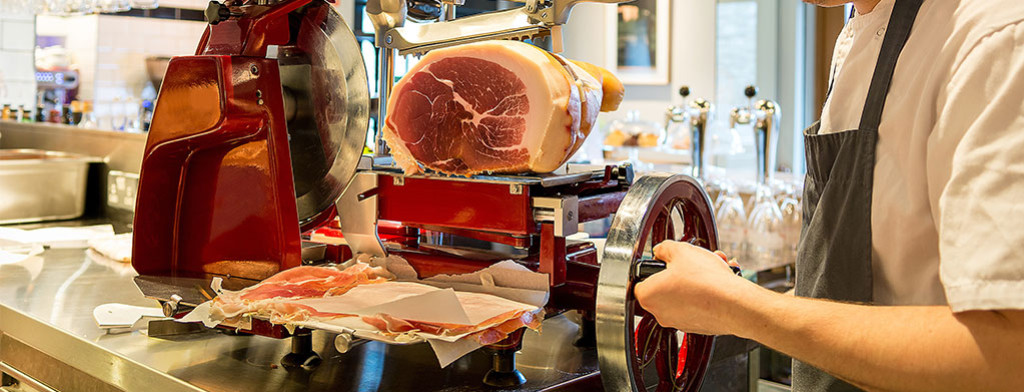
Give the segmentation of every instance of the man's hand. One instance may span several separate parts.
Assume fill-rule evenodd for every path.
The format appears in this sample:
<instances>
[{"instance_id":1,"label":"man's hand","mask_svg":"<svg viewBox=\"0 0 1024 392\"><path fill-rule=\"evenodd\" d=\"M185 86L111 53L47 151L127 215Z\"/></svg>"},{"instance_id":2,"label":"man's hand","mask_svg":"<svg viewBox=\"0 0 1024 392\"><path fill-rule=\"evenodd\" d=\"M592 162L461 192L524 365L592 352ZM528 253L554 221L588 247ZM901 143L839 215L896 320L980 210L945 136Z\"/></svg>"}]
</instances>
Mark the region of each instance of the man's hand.
<instances>
[{"instance_id":1,"label":"man's hand","mask_svg":"<svg viewBox=\"0 0 1024 392\"><path fill-rule=\"evenodd\" d=\"M735 313L740 310L736 303L761 289L750 282L735 275L721 257L709 251L686 243L667 241L653 247L655 258L666 263L666 270L653 275L635 286L634 293L641 306L656 317L660 325L684 331L710 335L739 334L739 323Z\"/></svg>"},{"instance_id":2,"label":"man's hand","mask_svg":"<svg viewBox=\"0 0 1024 392\"><path fill-rule=\"evenodd\" d=\"M734 275L718 255L685 243L665 242L654 248L656 258L667 263L666 270L653 275L635 286L635 295L643 308L655 315L660 324L687 332L716 335L730 334L755 340L824 370L861 388L871 390L928 391L1001 390L1018 391L1024 380L1024 375L1019 371L1024 364L1024 311L977 311L954 314L948 306L916 306L894 307L847 304L777 294Z\"/></svg>"}]
</instances>

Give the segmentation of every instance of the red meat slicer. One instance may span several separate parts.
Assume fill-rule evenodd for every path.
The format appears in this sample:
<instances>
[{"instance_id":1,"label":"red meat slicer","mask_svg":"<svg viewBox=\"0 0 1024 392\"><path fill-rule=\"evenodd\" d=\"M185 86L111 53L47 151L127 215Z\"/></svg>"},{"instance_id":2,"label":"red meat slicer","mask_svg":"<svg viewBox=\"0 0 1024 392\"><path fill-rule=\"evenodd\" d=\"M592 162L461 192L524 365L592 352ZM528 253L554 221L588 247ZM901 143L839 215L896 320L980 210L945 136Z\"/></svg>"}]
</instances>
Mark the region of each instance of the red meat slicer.
<instances>
[{"instance_id":1,"label":"red meat slicer","mask_svg":"<svg viewBox=\"0 0 1024 392\"><path fill-rule=\"evenodd\" d=\"M212 3L207 11L208 26L195 55L172 58L156 106L142 167L134 227L133 266L140 275L136 282L146 296L160 300L167 315L180 315L207 299L204 289L212 277L223 277L226 289L238 289L304 262L301 234L338 218L348 247L333 247L329 254L402 255L423 276L474 271L508 258L550 276L549 315L577 309L583 316L579 345L595 347L605 390L695 391L700 387L711 350L711 338L660 327L632 298L632 285L659 267L649 258L652 245L667 239L686 240L714 250L718 243L709 199L694 179L678 175L647 175L634 180L630 165L589 168L572 166L556 174L532 174L462 178L428 175L405 176L385 157L362 157L369 115L366 73L355 38L330 4L321 0L235 1ZM436 29L402 25L409 11L405 0L370 0L366 7L376 26L383 75L391 75L394 53L416 53L473 40L550 38L558 48L559 29L578 0L530 1L521 8L433 23ZM483 378L487 385L511 387L525 382L515 365L515 355L522 343L522 331L491 347L494 367ZM312 365L317 359L310 349L309 331L289 331L254 319L250 334L293 338L293 353L284 359L284 365ZM600 262L594 243L569 239L580 223L606 219L614 215ZM393 78L385 77L381 91L380 117ZM454 5L437 3L442 15L452 16Z\"/></svg>"}]
</instances>

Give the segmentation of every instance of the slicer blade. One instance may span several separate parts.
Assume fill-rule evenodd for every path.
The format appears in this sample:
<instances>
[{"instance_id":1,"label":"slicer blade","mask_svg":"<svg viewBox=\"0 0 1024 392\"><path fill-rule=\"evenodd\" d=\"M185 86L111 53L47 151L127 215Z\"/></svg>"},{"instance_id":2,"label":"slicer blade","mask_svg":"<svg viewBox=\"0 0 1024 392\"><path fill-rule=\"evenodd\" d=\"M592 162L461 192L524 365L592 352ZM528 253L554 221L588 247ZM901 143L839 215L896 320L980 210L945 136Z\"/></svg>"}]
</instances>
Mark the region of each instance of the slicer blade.
<instances>
[{"instance_id":1,"label":"slicer blade","mask_svg":"<svg viewBox=\"0 0 1024 392\"><path fill-rule=\"evenodd\" d=\"M305 231L311 223L317 223L321 215L329 213L354 174L364 147L370 113L370 102L366 72L358 43L353 33L333 7L321 0L316 0L303 10L302 20L292 42L278 48L283 91L292 104L287 125L299 221Z\"/></svg>"}]
</instances>

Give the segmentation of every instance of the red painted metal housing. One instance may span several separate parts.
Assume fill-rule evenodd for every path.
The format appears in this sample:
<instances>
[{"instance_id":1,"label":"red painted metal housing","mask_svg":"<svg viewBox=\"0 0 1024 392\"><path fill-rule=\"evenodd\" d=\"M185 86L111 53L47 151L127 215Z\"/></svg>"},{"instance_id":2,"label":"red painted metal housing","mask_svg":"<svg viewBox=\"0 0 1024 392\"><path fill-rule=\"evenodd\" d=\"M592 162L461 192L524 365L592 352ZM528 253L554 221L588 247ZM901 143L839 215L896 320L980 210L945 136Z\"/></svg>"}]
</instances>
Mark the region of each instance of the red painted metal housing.
<instances>
[{"instance_id":1,"label":"red painted metal housing","mask_svg":"<svg viewBox=\"0 0 1024 392\"><path fill-rule=\"evenodd\" d=\"M175 57L169 64L157 102L142 165L134 225L133 266L141 275L225 275L261 279L301 263L299 232L279 70L276 60L265 58L267 44L286 44L290 38L287 13L311 2L307 0L286 0L269 7L261 6L231 7L243 15L208 27L194 56Z\"/></svg>"}]
</instances>

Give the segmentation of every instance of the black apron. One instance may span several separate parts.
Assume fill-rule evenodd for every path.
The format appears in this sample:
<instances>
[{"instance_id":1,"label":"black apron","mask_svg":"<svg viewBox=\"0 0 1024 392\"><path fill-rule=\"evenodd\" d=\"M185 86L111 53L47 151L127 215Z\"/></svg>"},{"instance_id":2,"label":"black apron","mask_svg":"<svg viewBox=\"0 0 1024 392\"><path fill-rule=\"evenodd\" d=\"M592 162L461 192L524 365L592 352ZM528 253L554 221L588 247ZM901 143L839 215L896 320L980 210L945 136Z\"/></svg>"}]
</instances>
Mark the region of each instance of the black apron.
<instances>
[{"instance_id":1,"label":"black apron","mask_svg":"<svg viewBox=\"0 0 1024 392\"><path fill-rule=\"evenodd\" d=\"M923 0L896 0L874 72L858 129L836 133L818 134L820 121L804 132L807 167L803 203L803 227L798 251L796 292L798 296L867 303L872 302L872 250L871 207L876 145L879 125L897 61L908 38ZM859 389L807 364L793 360L793 390L798 392L811 391L855 391Z\"/></svg>"}]
</instances>

